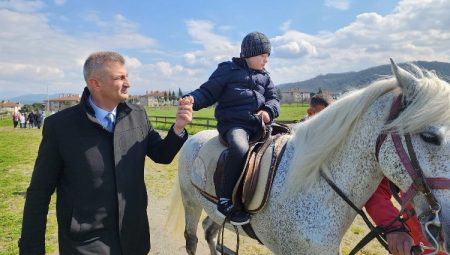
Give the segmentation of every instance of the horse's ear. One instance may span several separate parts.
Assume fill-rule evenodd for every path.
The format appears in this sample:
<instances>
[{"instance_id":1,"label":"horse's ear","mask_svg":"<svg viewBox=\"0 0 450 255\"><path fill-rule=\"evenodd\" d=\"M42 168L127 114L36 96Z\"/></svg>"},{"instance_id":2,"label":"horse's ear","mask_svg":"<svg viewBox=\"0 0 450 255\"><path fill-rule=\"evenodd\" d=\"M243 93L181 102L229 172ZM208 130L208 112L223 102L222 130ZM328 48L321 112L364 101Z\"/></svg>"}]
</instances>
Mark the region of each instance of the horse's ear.
<instances>
[{"instance_id":1,"label":"horse's ear","mask_svg":"<svg viewBox=\"0 0 450 255\"><path fill-rule=\"evenodd\" d=\"M419 83L418 79L416 78L410 73L406 71L400 67L394 62L392 58L390 58L392 71L401 89L406 101L408 101L412 100L416 91L416 89Z\"/></svg>"}]
</instances>

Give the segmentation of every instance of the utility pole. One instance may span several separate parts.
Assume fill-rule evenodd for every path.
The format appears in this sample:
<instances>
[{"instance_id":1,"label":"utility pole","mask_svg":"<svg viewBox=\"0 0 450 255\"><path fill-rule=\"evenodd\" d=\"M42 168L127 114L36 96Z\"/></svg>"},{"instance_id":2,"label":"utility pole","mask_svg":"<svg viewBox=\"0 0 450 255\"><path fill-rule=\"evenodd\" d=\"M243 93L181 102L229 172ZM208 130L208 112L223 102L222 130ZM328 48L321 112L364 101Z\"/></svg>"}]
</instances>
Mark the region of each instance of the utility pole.
<instances>
[{"instance_id":1,"label":"utility pole","mask_svg":"<svg viewBox=\"0 0 450 255\"><path fill-rule=\"evenodd\" d=\"M47 107L46 112L47 117L49 114L49 98L48 83L47 85L47 103L46 107L47 105L46 109Z\"/></svg>"}]
</instances>

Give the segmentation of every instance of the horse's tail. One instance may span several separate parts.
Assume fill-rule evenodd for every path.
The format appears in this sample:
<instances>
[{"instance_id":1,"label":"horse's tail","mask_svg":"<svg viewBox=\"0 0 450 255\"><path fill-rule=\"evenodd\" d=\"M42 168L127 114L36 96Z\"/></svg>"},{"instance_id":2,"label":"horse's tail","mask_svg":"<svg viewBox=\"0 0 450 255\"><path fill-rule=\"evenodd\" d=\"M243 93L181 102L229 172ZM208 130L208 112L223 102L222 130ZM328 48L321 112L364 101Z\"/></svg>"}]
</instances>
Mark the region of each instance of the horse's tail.
<instances>
[{"instance_id":1,"label":"horse's tail","mask_svg":"<svg viewBox=\"0 0 450 255\"><path fill-rule=\"evenodd\" d=\"M171 201L165 226L166 231L172 236L182 238L184 230L185 224L185 217L184 208L182 200L179 178L178 174L175 178L175 182L172 189Z\"/></svg>"}]
</instances>

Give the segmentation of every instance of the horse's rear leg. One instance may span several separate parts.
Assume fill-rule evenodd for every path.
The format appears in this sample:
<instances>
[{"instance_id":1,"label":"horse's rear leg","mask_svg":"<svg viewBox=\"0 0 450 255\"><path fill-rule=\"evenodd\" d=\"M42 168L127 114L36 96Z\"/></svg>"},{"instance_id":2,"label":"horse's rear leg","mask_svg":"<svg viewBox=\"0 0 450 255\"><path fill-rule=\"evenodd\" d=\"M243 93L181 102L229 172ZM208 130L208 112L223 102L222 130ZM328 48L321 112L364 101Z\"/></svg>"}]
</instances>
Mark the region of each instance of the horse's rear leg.
<instances>
[{"instance_id":1,"label":"horse's rear leg","mask_svg":"<svg viewBox=\"0 0 450 255\"><path fill-rule=\"evenodd\" d=\"M216 239L218 232L220 229L220 225L214 222L210 217L207 217L203 220L202 225L204 230L205 238L208 244L210 251L211 254L217 254L216 249Z\"/></svg>"},{"instance_id":2,"label":"horse's rear leg","mask_svg":"<svg viewBox=\"0 0 450 255\"><path fill-rule=\"evenodd\" d=\"M183 193L183 201L185 212L185 228L184 235L186 242L186 250L189 255L195 255L196 251L198 240L196 233L202 210L202 207L194 200L196 199L191 197L184 192Z\"/></svg>"}]
</instances>

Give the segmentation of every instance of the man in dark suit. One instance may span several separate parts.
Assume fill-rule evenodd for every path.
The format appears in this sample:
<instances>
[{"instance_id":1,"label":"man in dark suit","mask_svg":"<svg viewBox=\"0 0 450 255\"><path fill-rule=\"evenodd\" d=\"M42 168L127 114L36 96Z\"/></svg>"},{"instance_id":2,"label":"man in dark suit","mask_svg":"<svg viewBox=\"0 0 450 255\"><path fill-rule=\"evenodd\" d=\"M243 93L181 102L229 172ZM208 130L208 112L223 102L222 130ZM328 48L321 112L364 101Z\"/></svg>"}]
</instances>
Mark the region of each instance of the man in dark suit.
<instances>
[{"instance_id":1,"label":"man in dark suit","mask_svg":"<svg viewBox=\"0 0 450 255\"><path fill-rule=\"evenodd\" d=\"M154 130L143 108L124 102L128 97L129 81L124 59L120 54L113 52L97 52L88 57L84 65L84 77L87 84L79 104L48 117L43 130L43 137L26 197L21 238L19 242L20 254L45 254L45 239L46 219L51 195L57 189L57 202L56 207L58 223L59 254L83 254L138 255L148 254L150 248L150 238L147 214L147 195L144 180L144 164L146 155L156 162L166 164L170 163L188 137L184 127L192 121L192 103L186 99L180 101L174 124L164 139Z\"/></svg>"}]
</instances>

